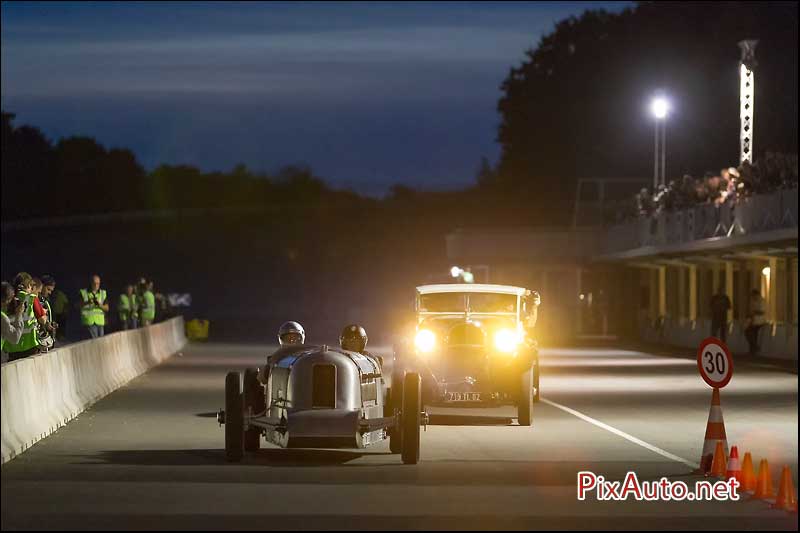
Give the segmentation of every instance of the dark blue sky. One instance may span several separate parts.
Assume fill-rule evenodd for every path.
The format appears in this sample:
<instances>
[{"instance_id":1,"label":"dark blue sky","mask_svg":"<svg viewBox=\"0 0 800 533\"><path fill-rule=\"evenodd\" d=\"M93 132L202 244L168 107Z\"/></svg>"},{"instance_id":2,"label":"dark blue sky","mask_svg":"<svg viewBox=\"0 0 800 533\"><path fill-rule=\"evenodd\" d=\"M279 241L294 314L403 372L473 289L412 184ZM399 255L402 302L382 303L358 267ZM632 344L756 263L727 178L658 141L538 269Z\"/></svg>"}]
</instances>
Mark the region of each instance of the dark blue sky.
<instances>
[{"instance_id":1,"label":"dark blue sky","mask_svg":"<svg viewBox=\"0 0 800 533\"><path fill-rule=\"evenodd\" d=\"M74 134L91 135L107 146L129 146L148 169L159 163L192 164L207 170L225 170L241 161L253 169L272 171L285 164L306 163L335 187L347 186L377 196L395 182L426 189L456 188L472 183L482 154L495 161L499 152L496 140L498 87L510 67L518 65L556 21L589 8L619 11L632 2L440 3L199 3L183 2L143 3L49 3L3 2L2 7L2 108L17 113L17 122L39 125L51 139Z\"/></svg>"}]
</instances>

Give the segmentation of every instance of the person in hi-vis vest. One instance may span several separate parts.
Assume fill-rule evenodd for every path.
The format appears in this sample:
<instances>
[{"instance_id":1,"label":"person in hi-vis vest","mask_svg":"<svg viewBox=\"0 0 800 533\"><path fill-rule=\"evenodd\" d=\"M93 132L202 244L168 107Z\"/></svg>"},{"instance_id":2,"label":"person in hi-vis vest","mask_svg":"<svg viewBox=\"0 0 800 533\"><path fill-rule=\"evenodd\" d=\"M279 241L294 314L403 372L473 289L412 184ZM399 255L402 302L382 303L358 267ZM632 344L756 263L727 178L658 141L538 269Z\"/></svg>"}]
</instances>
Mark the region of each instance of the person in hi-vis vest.
<instances>
[{"instance_id":1,"label":"person in hi-vis vest","mask_svg":"<svg viewBox=\"0 0 800 533\"><path fill-rule=\"evenodd\" d=\"M153 282L141 280L140 283L140 289L141 297L139 298L140 326L150 326L154 321L156 312L155 301L155 297L153 291Z\"/></svg>"},{"instance_id":2,"label":"person in hi-vis vest","mask_svg":"<svg viewBox=\"0 0 800 533\"><path fill-rule=\"evenodd\" d=\"M91 338L96 338L104 335L105 317L105 313L109 311L109 306L107 302L107 294L105 290L100 288L101 281L99 276L95 274L90 279L91 282L90 289L80 289L81 303L81 321L84 327L86 327Z\"/></svg>"},{"instance_id":3,"label":"person in hi-vis vest","mask_svg":"<svg viewBox=\"0 0 800 533\"><path fill-rule=\"evenodd\" d=\"M125 330L130 329L136 329L138 326L138 300L133 285L130 284L126 286L126 292L120 295L118 306L118 311L121 328Z\"/></svg>"}]
</instances>

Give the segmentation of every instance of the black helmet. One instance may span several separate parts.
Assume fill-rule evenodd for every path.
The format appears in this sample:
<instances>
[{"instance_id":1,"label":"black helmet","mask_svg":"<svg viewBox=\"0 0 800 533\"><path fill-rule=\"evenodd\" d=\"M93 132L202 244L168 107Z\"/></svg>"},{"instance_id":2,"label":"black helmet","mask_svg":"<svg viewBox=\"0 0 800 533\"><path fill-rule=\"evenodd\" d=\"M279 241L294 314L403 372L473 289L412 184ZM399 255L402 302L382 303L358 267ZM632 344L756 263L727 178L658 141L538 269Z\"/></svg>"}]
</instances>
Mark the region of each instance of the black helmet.
<instances>
[{"instance_id":1,"label":"black helmet","mask_svg":"<svg viewBox=\"0 0 800 533\"><path fill-rule=\"evenodd\" d=\"M304 344L305 334L303 327L298 322L292 321L285 322L279 329L278 336L279 343L283 346L286 345L291 345Z\"/></svg>"},{"instance_id":2,"label":"black helmet","mask_svg":"<svg viewBox=\"0 0 800 533\"><path fill-rule=\"evenodd\" d=\"M346 325L339 338L340 347L345 350L356 352L362 352L365 350L368 340L367 334L364 328L357 324Z\"/></svg>"}]
</instances>

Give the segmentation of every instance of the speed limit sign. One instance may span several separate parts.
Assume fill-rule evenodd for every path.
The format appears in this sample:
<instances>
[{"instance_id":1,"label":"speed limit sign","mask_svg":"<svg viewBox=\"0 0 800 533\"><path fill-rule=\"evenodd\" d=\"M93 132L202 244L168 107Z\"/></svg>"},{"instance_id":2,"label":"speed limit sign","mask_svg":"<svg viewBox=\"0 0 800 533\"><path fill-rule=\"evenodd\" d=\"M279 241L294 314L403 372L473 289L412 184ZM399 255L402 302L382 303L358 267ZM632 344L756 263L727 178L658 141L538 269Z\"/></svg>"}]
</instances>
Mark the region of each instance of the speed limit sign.
<instances>
[{"instance_id":1,"label":"speed limit sign","mask_svg":"<svg viewBox=\"0 0 800 533\"><path fill-rule=\"evenodd\" d=\"M697 354L697 363L700 374L704 381L710 386L714 388L722 388L726 386L732 377L733 371L733 362L730 351L726 344L721 340L714 337L710 337L701 342Z\"/></svg>"}]
</instances>

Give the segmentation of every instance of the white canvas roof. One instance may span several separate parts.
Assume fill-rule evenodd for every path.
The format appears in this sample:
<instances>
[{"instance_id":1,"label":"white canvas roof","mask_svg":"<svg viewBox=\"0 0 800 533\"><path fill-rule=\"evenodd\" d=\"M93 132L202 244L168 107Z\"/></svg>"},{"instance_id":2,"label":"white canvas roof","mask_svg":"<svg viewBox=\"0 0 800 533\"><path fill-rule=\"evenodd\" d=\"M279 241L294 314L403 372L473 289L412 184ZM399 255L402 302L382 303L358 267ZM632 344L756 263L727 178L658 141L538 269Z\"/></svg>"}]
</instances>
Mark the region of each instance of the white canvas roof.
<instances>
[{"instance_id":1,"label":"white canvas roof","mask_svg":"<svg viewBox=\"0 0 800 533\"><path fill-rule=\"evenodd\" d=\"M521 287L491 284L473 284L455 283L453 284L437 284L418 286L416 289L419 294L448 293L493 293L523 295L527 289Z\"/></svg>"}]
</instances>

